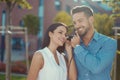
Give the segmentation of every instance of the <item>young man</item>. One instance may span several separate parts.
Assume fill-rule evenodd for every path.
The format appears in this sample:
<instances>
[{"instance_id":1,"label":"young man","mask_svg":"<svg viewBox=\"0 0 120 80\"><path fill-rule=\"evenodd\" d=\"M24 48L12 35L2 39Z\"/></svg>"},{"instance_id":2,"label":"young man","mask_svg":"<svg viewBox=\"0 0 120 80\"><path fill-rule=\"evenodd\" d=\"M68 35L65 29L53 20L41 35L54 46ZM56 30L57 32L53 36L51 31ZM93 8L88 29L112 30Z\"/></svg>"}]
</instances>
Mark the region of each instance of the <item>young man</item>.
<instances>
[{"instance_id":1,"label":"young man","mask_svg":"<svg viewBox=\"0 0 120 80\"><path fill-rule=\"evenodd\" d=\"M116 40L101 34L96 31L95 31L93 23L94 21L93 11L90 7L84 6L77 6L72 9L71 13L73 20L74 25L76 30L76 35L72 38L71 43L71 44L74 49L74 57L76 62L78 74L78 79L76 80L111 80L110 74L112 66L112 63L115 57L117 46L117 42Z\"/></svg>"}]
</instances>

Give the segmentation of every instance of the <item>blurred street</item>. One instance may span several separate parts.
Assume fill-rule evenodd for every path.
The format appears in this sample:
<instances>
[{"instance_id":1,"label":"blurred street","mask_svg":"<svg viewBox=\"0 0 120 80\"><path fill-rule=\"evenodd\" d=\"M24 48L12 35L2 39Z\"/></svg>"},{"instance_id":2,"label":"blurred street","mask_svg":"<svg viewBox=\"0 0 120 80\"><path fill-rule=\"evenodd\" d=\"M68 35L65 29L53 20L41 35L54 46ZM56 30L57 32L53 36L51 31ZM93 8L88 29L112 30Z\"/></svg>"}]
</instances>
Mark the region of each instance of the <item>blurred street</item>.
<instances>
[{"instance_id":1,"label":"blurred street","mask_svg":"<svg viewBox=\"0 0 120 80\"><path fill-rule=\"evenodd\" d=\"M11 61L18 61L25 60L25 54L26 56L25 51L19 51L15 50L11 52Z\"/></svg>"},{"instance_id":2,"label":"blurred street","mask_svg":"<svg viewBox=\"0 0 120 80\"><path fill-rule=\"evenodd\" d=\"M17 61L21 61L25 60L26 57L25 50L12 50L11 53L11 61L13 62ZM3 61L5 64L6 57L6 53L4 56L4 61Z\"/></svg>"}]
</instances>

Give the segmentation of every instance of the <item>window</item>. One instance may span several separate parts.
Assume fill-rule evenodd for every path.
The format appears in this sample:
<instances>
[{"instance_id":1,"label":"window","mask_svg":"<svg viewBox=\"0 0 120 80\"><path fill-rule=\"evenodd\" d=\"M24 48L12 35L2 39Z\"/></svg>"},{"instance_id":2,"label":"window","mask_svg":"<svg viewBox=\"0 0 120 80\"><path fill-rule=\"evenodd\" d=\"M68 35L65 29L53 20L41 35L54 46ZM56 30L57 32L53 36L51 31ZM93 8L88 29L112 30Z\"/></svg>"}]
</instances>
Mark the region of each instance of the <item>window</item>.
<instances>
[{"instance_id":1,"label":"window","mask_svg":"<svg viewBox=\"0 0 120 80\"><path fill-rule=\"evenodd\" d=\"M39 8L38 12L39 10L38 15L40 19L40 30L41 30L38 35L40 37L42 37L43 33L43 28L44 24L43 20L44 22L44 0L39 0L40 4L39 2Z\"/></svg>"},{"instance_id":2,"label":"window","mask_svg":"<svg viewBox=\"0 0 120 80\"><path fill-rule=\"evenodd\" d=\"M74 2L78 2L78 0L74 0Z\"/></svg>"},{"instance_id":3,"label":"window","mask_svg":"<svg viewBox=\"0 0 120 80\"><path fill-rule=\"evenodd\" d=\"M22 9L22 8L19 4L18 7L17 5L18 9Z\"/></svg>"},{"instance_id":4,"label":"window","mask_svg":"<svg viewBox=\"0 0 120 80\"><path fill-rule=\"evenodd\" d=\"M22 21L21 19L19 24L22 28L24 25L24 24L23 20Z\"/></svg>"},{"instance_id":5,"label":"window","mask_svg":"<svg viewBox=\"0 0 120 80\"><path fill-rule=\"evenodd\" d=\"M4 31L6 22L6 11L4 9L2 12L2 35L6 34L5 33Z\"/></svg>"},{"instance_id":6,"label":"window","mask_svg":"<svg viewBox=\"0 0 120 80\"><path fill-rule=\"evenodd\" d=\"M6 26L5 25L6 20L5 22L6 19L6 11L4 9L2 12L2 26Z\"/></svg>"},{"instance_id":7,"label":"window","mask_svg":"<svg viewBox=\"0 0 120 80\"><path fill-rule=\"evenodd\" d=\"M59 0L55 0L55 3L54 3L57 10L61 10L61 2Z\"/></svg>"},{"instance_id":8,"label":"window","mask_svg":"<svg viewBox=\"0 0 120 80\"><path fill-rule=\"evenodd\" d=\"M101 0L91 0L94 1L103 1Z\"/></svg>"},{"instance_id":9,"label":"window","mask_svg":"<svg viewBox=\"0 0 120 80\"><path fill-rule=\"evenodd\" d=\"M25 44L24 43L23 39L19 37L16 37L12 38L12 49L15 50L20 50L24 49Z\"/></svg>"},{"instance_id":10,"label":"window","mask_svg":"<svg viewBox=\"0 0 120 80\"><path fill-rule=\"evenodd\" d=\"M43 4L43 0L39 0L39 6L42 6Z\"/></svg>"},{"instance_id":11,"label":"window","mask_svg":"<svg viewBox=\"0 0 120 80\"><path fill-rule=\"evenodd\" d=\"M70 13L71 8L69 8L71 7L67 5L66 8L67 13Z\"/></svg>"}]
</instances>

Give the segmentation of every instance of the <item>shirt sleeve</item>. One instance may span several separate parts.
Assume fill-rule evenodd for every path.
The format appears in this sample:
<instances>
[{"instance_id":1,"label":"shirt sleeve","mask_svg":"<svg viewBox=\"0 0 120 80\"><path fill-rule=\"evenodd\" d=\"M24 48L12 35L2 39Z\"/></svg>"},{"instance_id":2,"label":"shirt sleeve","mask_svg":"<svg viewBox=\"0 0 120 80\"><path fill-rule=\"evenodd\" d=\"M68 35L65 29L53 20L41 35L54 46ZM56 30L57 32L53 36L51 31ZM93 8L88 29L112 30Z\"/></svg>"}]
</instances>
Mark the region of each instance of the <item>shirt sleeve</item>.
<instances>
[{"instance_id":1,"label":"shirt sleeve","mask_svg":"<svg viewBox=\"0 0 120 80\"><path fill-rule=\"evenodd\" d=\"M75 47L74 52L77 57L77 60L85 67L89 70L94 73L98 73L105 69L105 68L111 64L112 64L114 58L116 53L117 45L117 41L115 40L108 40L104 42L104 44L96 54L97 55L93 55L87 50L80 45Z\"/></svg>"}]
</instances>

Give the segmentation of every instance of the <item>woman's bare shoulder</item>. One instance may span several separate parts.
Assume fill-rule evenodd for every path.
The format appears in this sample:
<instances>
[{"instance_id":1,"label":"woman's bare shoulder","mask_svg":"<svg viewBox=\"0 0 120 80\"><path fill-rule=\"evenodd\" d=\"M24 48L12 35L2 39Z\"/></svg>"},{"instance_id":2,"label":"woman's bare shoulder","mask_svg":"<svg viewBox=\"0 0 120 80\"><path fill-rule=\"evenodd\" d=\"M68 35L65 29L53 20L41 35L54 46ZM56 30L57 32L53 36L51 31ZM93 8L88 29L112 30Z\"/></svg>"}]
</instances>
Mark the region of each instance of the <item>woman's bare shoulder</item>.
<instances>
[{"instance_id":1,"label":"woman's bare shoulder","mask_svg":"<svg viewBox=\"0 0 120 80\"><path fill-rule=\"evenodd\" d=\"M40 67L42 68L44 64L43 54L42 56L41 52L37 51L36 51L33 55L32 61L35 65L35 63L42 66Z\"/></svg>"},{"instance_id":2,"label":"woman's bare shoulder","mask_svg":"<svg viewBox=\"0 0 120 80\"><path fill-rule=\"evenodd\" d=\"M33 55L33 59L34 57L38 59L43 59L42 53L40 51L36 51Z\"/></svg>"}]
</instances>

